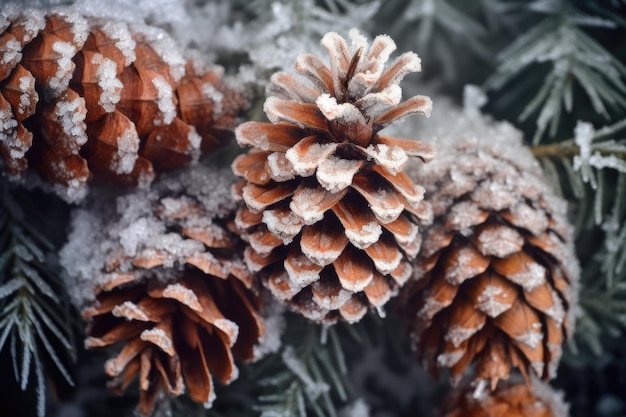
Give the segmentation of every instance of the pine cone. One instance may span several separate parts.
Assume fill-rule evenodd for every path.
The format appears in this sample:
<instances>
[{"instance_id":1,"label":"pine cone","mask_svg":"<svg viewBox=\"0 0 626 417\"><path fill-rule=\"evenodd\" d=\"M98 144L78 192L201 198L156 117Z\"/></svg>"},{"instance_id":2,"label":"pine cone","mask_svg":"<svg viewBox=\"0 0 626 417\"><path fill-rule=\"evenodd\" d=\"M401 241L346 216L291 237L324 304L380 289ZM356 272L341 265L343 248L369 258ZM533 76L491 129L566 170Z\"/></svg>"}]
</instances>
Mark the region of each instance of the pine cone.
<instances>
[{"instance_id":1,"label":"pine cone","mask_svg":"<svg viewBox=\"0 0 626 417\"><path fill-rule=\"evenodd\" d=\"M402 170L409 155L430 161L434 153L432 147L421 142L382 135L378 131L411 113L429 114L432 102L425 96L416 96L400 104L401 90L398 84L407 73L420 71L420 60L415 53L404 53L385 69L385 64L396 46L388 36L378 36L369 48L366 40L354 29L350 34L352 46L336 33L327 33L321 41L330 58L330 68L317 57L307 54L299 55L295 67L297 72L312 81L311 87L284 73L277 73L271 78L273 95L266 100L264 110L272 123L248 122L238 127L236 134L239 144L254 147L249 153L238 157L232 164L234 174L244 177L234 191L247 204L237 212L236 224L250 244L245 253L246 262L253 272L259 272L265 285L273 294L310 319L317 321L334 322L340 317L351 322L358 321L370 306L381 307L411 275L410 261L419 252L418 224L429 216L429 206L423 202L423 188L412 182Z\"/></svg>"},{"instance_id":2,"label":"pine cone","mask_svg":"<svg viewBox=\"0 0 626 417\"><path fill-rule=\"evenodd\" d=\"M535 381L531 385L523 383L507 383L501 386L495 391L488 393L478 393L471 389L467 389L454 395L446 402L447 406L442 414L446 417L568 417L570 408L562 401L562 393L557 392L548 385Z\"/></svg>"},{"instance_id":3,"label":"pine cone","mask_svg":"<svg viewBox=\"0 0 626 417\"><path fill-rule=\"evenodd\" d=\"M192 399L209 407L214 398L212 375L225 384L238 376L233 357L249 361L256 356L255 346L264 332L264 324L259 314L260 302L252 287L252 277L241 260L236 257L235 240L219 218L215 218L216 202L224 195L201 182L195 189L204 192L204 199L197 198L189 181L163 182L155 191L117 198L119 217L113 221L97 225L102 213L79 212L69 243L62 251L62 262L78 282L68 284L72 288L77 288L79 300L86 293L96 298L83 309L83 319L88 320L86 348L95 348L122 344L123 348L116 357L105 362L105 371L113 378L108 387L118 393L123 392L135 377L139 378L140 400L137 410L141 415L149 415L160 393L176 396L182 393L184 388ZM209 182L212 177L199 175L208 173L199 166L193 168L198 181Z\"/></svg>"},{"instance_id":4,"label":"pine cone","mask_svg":"<svg viewBox=\"0 0 626 417\"><path fill-rule=\"evenodd\" d=\"M0 64L0 151L5 163L4 170L14 177L20 177L30 164L69 201L77 201L85 195L85 186L92 178L125 186L150 184L156 172L180 167L203 151L208 152L224 144L231 138L235 120L245 101L240 93L225 84L220 68L202 69L180 56L173 41L161 30L147 26L81 16L66 9L57 9L47 14L40 10L28 9L22 10L15 5L5 7L0 15L0 48L3 58Z\"/></svg>"},{"instance_id":5,"label":"pine cone","mask_svg":"<svg viewBox=\"0 0 626 417\"><path fill-rule=\"evenodd\" d=\"M437 367L449 368L454 382L458 380L471 362L475 364L476 378L489 380L493 390L499 379L508 379L512 367L517 367L526 378L532 373L545 380L555 376L562 345L572 332L573 304L578 272L566 216L566 204L550 190L536 160L522 144L519 134L506 124L483 132L467 123L461 125L467 138L457 136L438 141L445 153L427 168L418 167L410 173L426 185L426 197L433 207L434 223L425 233L422 250L416 264L416 280L403 296L418 354L433 371Z\"/></svg>"}]
</instances>

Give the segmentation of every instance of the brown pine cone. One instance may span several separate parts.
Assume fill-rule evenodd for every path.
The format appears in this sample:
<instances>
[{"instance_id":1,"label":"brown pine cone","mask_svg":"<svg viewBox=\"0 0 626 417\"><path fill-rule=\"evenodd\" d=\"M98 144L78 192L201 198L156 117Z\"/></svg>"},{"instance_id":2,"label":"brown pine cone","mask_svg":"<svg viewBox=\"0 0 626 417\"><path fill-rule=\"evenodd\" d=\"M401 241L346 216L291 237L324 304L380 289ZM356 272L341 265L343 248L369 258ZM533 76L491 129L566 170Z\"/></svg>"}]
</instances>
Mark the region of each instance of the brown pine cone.
<instances>
[{"instance_id":1,"label":"brown pine cone","mask_svg":"<svg viewBox=\"0 0 626 417\"><path fill-rule=\"evenodd\" d=\"M500 387L494 392L479 394L470 389L455 395L449 400L442 415L446 417L568 417L570 408L562 401L562 394L556 392L548 385L535 381L532 385L521 383L507 383Z\"/></svg>"},{"instance_id":2,"label":"brown pine cone","mask_svg":"<svg viewBox=\"0 0 626 417\"><path fill-rule=\"evenodd\" d=\"M120 345L119 355L105 363L105 371L112 379L109 389L121 394L135 378L139 379L140 399L137 411L144 416L150 414L160 394L179 395L185 390L192 399L209 407L215 397L212 376L227 384L239 375L233 359L252 360L256 355L256 346L264 332L264 323L259 313L260 301L252 287L252 277L236 254L236 241L216 213L225 211L217 202L225 200L230 191L227 186L217 188L210 185L212 174L198 166L193 169L197 184L195 188L188 181L156 183L156 190L117 198L118 216L113 221L101 222L102 212L78 211L68 245L62 251L62 262L75 280L67 285L77 293L78 304L87 305L83 310L83 318L88 321L86 347L93 348Z\"/></svg>"},{"instance_id":3,"label":"brown pine cone","mask_svg":"<svg viewBox=\"0 0 626 417\"><path fill-rule=\"evenodd\" d=\"M512 128L477 128L470 121L454 131L453 136L438 141L438 145L446 151L427 167L418 166L410 175L425 185L427 200L433 205L434 223L425 233L422 250L416 263L416 281L409 286L403 296L418 355L431 370L449 367L453 382L459 379L470 363L474 363L476 379L490 381L493 390L499 379L508 379L512 367L518 368L526 378L532 373L545 380L554 378L564 342L572 332L576 283L578 278L577 262L573 252L570 229L566 219L566 204L550 190L537 162Z\"/></svg>"},{"instance_id":4,"label":"brown pine cone","mask_svg":"<svg viewBox=\"0 0 626 417\"><path fill-rule=\"evenodd\" d=\"M418 141L392 137L378 133L381 129L410 114L430 114L431 100L419 95L401 103L401 90L398 84L406 74L420 70L420 60L415 53L404 53L386 68L385 64L396 46L388 36L377 36L370 47L364 38L354 29L350 34L353 43L349 47L343 37L331 32L323 36L322 43L329 55L330 67L311 54L300 55L295 64L296 72L313 82L310 86L283 72L272 76L272 95L266 100L264 110L272 123L248 122L238 127L236 134L239 144L253 148L249 153L238 157L231 165L236 175L244 177L235 189L235 194L247 204L237 212L236 224L250 244L244 255L250 270L259 273L265 286L278 298L308 318L316 321L333 322L340 318L352 322L359 321L369 307L381 307L411 275L410 262L419 250L418 224L430 215L430 208L423 200L423 188L413 183L402 170L410 155L428 161L435 155L432 147Z\"/></svg>"},{"instance_id":5,"label":"brown pine cone","mask_svg":"<svg viewBox=\"0 0 626 417\"><path fill-rule=\"evenodd\" d=\"M92 178L125 186L145 185L152 181L156 172L180 167L194 158L202 151L209 152L230 140L237 115L245 104L242 94L224 83L220 68L202 69L178 55L176 45L163 31L147 26L82 16L67 9L55 9L47 14L40 10L21 9L14 5L5 7L0 15L0 50L3 58L0 64L0 154L4 160L3 170L13 177L21 176L29 165L71 202L84 197L87 184Z\"/></svg>"}]
</instances>

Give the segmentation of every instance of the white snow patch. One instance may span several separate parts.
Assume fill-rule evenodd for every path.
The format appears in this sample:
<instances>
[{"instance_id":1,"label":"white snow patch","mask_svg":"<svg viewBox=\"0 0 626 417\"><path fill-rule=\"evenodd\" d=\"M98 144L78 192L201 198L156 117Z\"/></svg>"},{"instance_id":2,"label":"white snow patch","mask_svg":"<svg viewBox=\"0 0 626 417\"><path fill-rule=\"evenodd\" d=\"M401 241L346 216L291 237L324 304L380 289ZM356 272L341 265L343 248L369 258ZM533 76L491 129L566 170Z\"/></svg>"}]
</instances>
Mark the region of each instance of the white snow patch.
<instances>
[{"instance_id":1,"label":"white snow patch","mask_svg":"<svg viewBox=\"0 0 626 417\"><path fill-rule=\"evenodd\" d=\"M545 278L546 272L545 268L539 264L533 262L525 264L526 270L521 272L509 275L508 279L522 286L525 291L529 292L541 285L545 282Z\"/></svg>"},{"instance_id":2,"label":"white snow patch","mask_svg":"<svg viewBox=\"0 0 626 417\"><path fill-rule=\"evenodd\" d=\"M334 295L320 297L316 292L313 292L313 298L316 303L322 308L328 310L336 310L343 306L352 296L354 292L350 291L341 288L338 293Z\"/></svg>"},{"instance_id":3,"label":"white snow patch","mask_svg":"<svg viewBox=\"0 0 626 417\"><path fill-rule=\"evenodd\" d=\"M527 204L522 203L515 205L510 209L511 213L515 218L515 225L519 227L524 228L536 235L539 235L548 228L548 218L543 210L533 208Z\"/></svg>"},{"instance_id":4,"label":"white snow patch","mask_svg":"<svg viewBox=\"0 0 626 417\"><path fill-rule=\"evenodd\" d=\"M365 224L358 230L346 228L345 230L346 236L350 241L353 245L360 249L364 249L376 242L377 242L382 233L382 229L381 225L377 222L371 222Z\"/></svg>"},{"instance_id":5,"label":"white snow patch","mask_svg":"<svg viewBox=\"0 0 626 417\"><path fill-rule=\"evenodd\" d=\"M280 152L274 152L267 156L267 162L270 172L271 178L275 181L280 182L284 182L290 180L294 178L296 173L290 161L286 157L284 153Z\"/></svg>"},{"instance_id":6,"label":"white snow patch","mask_svg":"<svg viewBox=\"0 0 626 417\"><path fill-rule=\"evenodd\" d=\"M383 144L369 145L365 150L369 160L373 160L382 166L385 170L394 175L398 174L404 167L408 159L406 152L400 146L390 146Z\"/></svg>"},{"instance_id":7,"label":"white snow patch","mask_svg":"<svg viewBox=\"0 0 626 417\"><path fill-rule=\"evenodd\" d=\"M131 28L134 32L144 36L151 47L169 67L169 71L174 83L178 83L185 74L185 67L186 61L179 51L181 50L180 46L163 30L154 26L149 26L137 23L132 23Z\"/></svg>"},{"instance_id":8,"label":"white snow patch","mask_svg":"<svg viewBox=\"0 0 626 417\"><path fill-rule=\"evenodd\" d=\"M28 109L33 106L32 98L36 97L35 86L35 78L31 75L20 77L19 82L19 88L22 93L20 96L20 102L18 106L18 114L24 115Z\"/></svg>"},{"instance_id":9,"label":"white snow patch","mask_svg":"<svg viewBox=\"0 0 626 417\"><path fill-rule=\"evenodd\" d=\"M304 255L300 257L288 257L284 262L284 267L288 274L290 280L293 285L300 288L303 288L319 280L319 275L322 268L308 260Z\"/></svg>"},{"instance_id":10,"label":"white snow patch","mask_svg":"<svg viewBox=\"0 0 626 417\"><path fill-rule=\"evenodd\" d=\"M153 328L144 330L140 335L140 339L146 341L153 343L166 353L168 353L171 357L174 353L174 349L172 340L168 337L164 330L157 328Z\"/></svg>"},{"instance_id":11,"label":"white snow patch","mask_svg":"<svg viewBox=\"0 0 626 417\"><path fill-rule=\"evenodd\" d=\"M86 19L80 14L75 12L71 12L69 13L65 12L68 9L62 9L64 12L63 14L66 21L72 25L70 30L74 37L74 43L78 48L82 48L89 35L90 30L90 26ZM53 13L57 10L53 9Z\"/></svg>"},{"instance_id":12,"label":"white snow patch","mask_svg":"<svg viewBox=\"0 0 626 417\"><path fill-rule=\"evenodd\" d=\"M400 214L404 211L405 208L403 204L396 204L397 200L390 198L394 195L392 191L384 188L379 188L372 194L372 198L368 200L372 211L380 223L386 224L396 220Z\"/></svg>"},{"instance_id":13,"label":"white snow patch","mask_svg":"<svg viewBox=\"0 0 626 417\"><path fill-rule=\"evenodd\" d=\"M473 265L473 260L475 259L476 255L473 250L467 247L463 247L459 250L458 257L454 260L454 264L447 271L444 278L452 285L459 285L467 279L476 276L484 271L484 265Z\"/></svg>"},{"instance_id":14,"label":"white snow patch","mask_svg":"<svg viewBox=\"0 0 626 417\"><path fill-rule=\"evenodd\" d=\"M62 128L66 137L58 138L64 140L64 144L73 154L77 155L82 146L87 142L88 138L86 132L86 124L84 121L87 113L80 110L85 108L85 100L81 96L71 101L58 101L54 109L55 120Z\"/></svg>"},{"instance_id":15,"label":"white snow patch","mask_svg":"<svg viewBox=\"0 0 626 417\"><path fill-rule=\"evenodd\" d=\"M543 333L541 331L541 323L533 323L533 328L526 333L515 337L515 340L524 344L532 349L534 349L543 341L544 337Z\"/></svg>"},{"instance_id":16,"label":"white snow patch","mask_svg":"<svg viewBox=\"0 0 626 417\"><path fill-rule=\"evenodd\" d=\"M373 261L376 268L381 274L386 275L392 272L400 263L403 257L401 252L397 250L395 258L390 259L376 258L372 258Z\"/></svg>"},{"instance_id":17,"label":"white snow patch","mask_svg":"<svg viewBox=\"0 0 626 417\"><path fill-rule=\"evenodd\" d=\"M103 57L101 54L94 54L92 58L91 63L98 66L95 73L98 80L98 86L103 90L98 100L98 102L105 112L110 113L114 111L117 103L120 101L122 88L124 87L122 83L117 77L117 67L115 62L108 58Z\"/></svg>"},{"instance_id":18,"label":"white snow patch","mask_svg":"<svg viewBox=\"0 0 626 417\"><path fill-rule=\"evenodd\" d=\"M446 218L446 220L454 230L461 230L470 228L483 222L486 214L475 203L468 201L462 201L451 208Z\"/></svg>"},{"instance_id":19,"label":"white snow patch","mask_svg":"<svg viewBox=\"0 0 626 417\"><path fill-rule=\"evenodd\" d=\"M3 48L0 60L1 64L5 65L12 62L19 62L22 57L22 52L21 54L22 47L21 43L15 40L11 40L6 43Z\"/></svg>"},{"instance_id":20,"label":"white snow patch","mask_svg":"<svg viewBox=\"0 0 626 417\"><path fill-rule=\"evenodd\" d=\"M286 215L284 213L273 210L267 210L263 212L262 220L267 226L269 231L281 239L285 245L289 244L300 231L304 223L303 219L291 212Z\"/></svg>"},{"instance_id":21,"label":"white snow patch","mask_svg":"<svg viewBox=\"0 0 626 417\"><path fill-rule=\"evenodd\" d=\"M99 28L109 37L115 41L115 46L123 53L125 60L124 65L128 66L134 62L136 58L135 49L137 43L133 40L127 24L121 21L108 21Z\"/></svg>"},{"instance_id":22,"label":"white snow patch","mask_svg":"<svg viewBox=\"0 0 626 417\"><path fill-rule=\"evenodd\" d=\"M214 85L206 81L201 87L203 96L213 103L213 115L214 119L219 118L222 114L224 110L223 105L223 101L224 97L223 93L216 89Z\"/></svg>"},{"instance_id":23,"label":"white snow patch","mask_svg":"<svg viewBox=\"0 0 626 417\"><path fill-rule=\"evenodd\" d=\"M64 93L67 89L72 76L75 65L72 60L76 53L76 47L68 42L57 41L52 46L53 51L57 52L61 56L56 60L57 68L56 73L47 80L47 87L49 87L55 96L59 96Z\"/></svg>"},{"instance_id":24,"label":"white snow patch","mask_svg":"<svg viewBox=\"0 0 626 417\"><path fill-rule=\"evenodd\" d=\"M286 158L290 161L296 173L301 176L306 177L313 175L319 164L332 155L337 147L337 143L312 143L304 154L300 154L297 146L289 149L285 154Z\"/></svg>"},{"instance_id":25,"label":"white snow patch","mask_svg":"<svg viewBox=\"0 0 626 417\"><path fill-rule=\"evenodd\" d=\"M158 126L162 124L169 125L173 121L176 116L176 106L174 100L174 93L171 85L167 82L163 76L159 75L152 80L152 83L158 92L157 105L161 113L160 117L154 120L154 124Z\"/></svg>"},{"instance_id":26,"label":"white snow patch","mask_svg":"<svg viewBox=\"0 0 626 417\"><path fill-rule=\"evenodd\" d=\"M453 366L463 357L464 353L463 351L452 351L454 352L442 353L437 356L437 364L442 367L447 367L449 368Z\"/></svg>"},{"instance_id":27,"label":"white snow patch","mask_svg":"<svg viewBox=\"0 0 626 417\"><path fill-rule=\"evenodd\" d=\"M117 146L117 150L111 162L111 169L118 174L130 174L133 170L138 156L139 142L139 138L133 125L126 130L116 139Z\"/></svg>"},{"instance_id":28,"label":"white snow patch","mask_svg":"<svg viewBox=\"0 0 626 417\"><path fill-rule=\"evenodd\" d=\"M313 188L304 188L295 193L289 207L305 224L310 225L322 220L324 216L324 211L320 210L320 195L319 191Z\"/></svg>"},{"instance_id":29,"label":"white snow patch","mask_svg":"<svg viewBox=\"0 0 626 417\"><path fill-rule=\"evenodd\" d=\"M458 347L462 343L474 335L484 326L484 321L481 326L474 328L466 328L459 325L454 325L449 328L444 337L445 340L452 343L454 347Z\"/></svg>"},{"instance_id":30,"label":"white snow patch","mask_svg":"<svg viewBox=\"0 0 626 417\"><path fill-rule=\"evenodd\" d=\"M337 121L343 124L350 124L367 125L365 118L358 108L354 105L347 102L339 104L336 97L334 97L327 93L323 93L316 100L316 104L324 116L331 121L337 119Z\"/></svg>"},{"instance_id":31,"label":"white snow patch","mask_svg":"<svg viewBox=\"0 0 626 417\"><path fill-rule=\"evenodd\" d=\"M333 192L337 192L342 190L351 185L353 177L358 171L361 166L360 162L356 160L350 160L337 157L333 155L321 162L317 168L316 177L320 184L327 190Z\"/></svg>"},{"instance_id":32,"label":"white snow patch","mask_svg":"<svg viewBox=\"0 0 626 417\"><path fill-rule=\"evenodd\" d=\"M194 291L178 283L175 283L167 285L163 292L163 297L175 299L193 310L198 311L202 311L202 307Z\"/></svg>"},{"instance_id":33,"label":"white snow patch","mask_svg":"<svg viewBox=\"0 0 626 417\"><path fill-rule=\"evenodd\" d=\"M523 237L515 230L509 227L504 226L500 226L494 228L483 230L478 237L480 244L480 249L483 255L491 255L503 258L520 250L524 243Z\"/></svg>"},{"instance_id":34,"label":"white snow patch","mask_svg":"<svg viewBox=\"0 0 626 417\"><path fill-rule=\"evenodd\" d=\"M131 301L126 301L121 304L116 306L112 311L112 315L116 317L124 318L128 321L135 320L146 321L150 321L148 317L143 310Z\"/></svg>"},{"instance_id":35,"label":"white snow patch","mask_svg":"<svg viewBox=\"0 0 626 417\"><path fill-rule=\"evenodd\" d=\"M494 318L511 308L513 300L508 303L503 302L497 299L497 296L500 296L504 292L501 286L489 285L485 287L482 293L477 299L478 304L474 307L476 308L493 318Z\"/></svg>"}]
</instances>

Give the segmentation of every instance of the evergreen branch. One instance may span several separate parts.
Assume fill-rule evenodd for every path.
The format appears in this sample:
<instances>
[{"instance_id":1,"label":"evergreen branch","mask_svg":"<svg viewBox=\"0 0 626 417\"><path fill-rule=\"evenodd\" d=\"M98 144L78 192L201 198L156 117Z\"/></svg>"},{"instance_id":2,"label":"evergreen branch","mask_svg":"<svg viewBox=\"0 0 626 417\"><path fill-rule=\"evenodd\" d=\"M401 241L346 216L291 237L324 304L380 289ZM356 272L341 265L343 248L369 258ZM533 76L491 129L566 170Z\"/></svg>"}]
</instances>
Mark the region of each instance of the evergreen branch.
<instances>
[{"instance_id":1,"label":"evergreen branch","mask_svg":"<svg viewBox=\"0 0 626 417\"><path fill-rule=\"evenodd\" d=\"M391 21L394 32L394 38L410 42L411 49L415 49L429 67L437 67L442 78L448 82L458 79L458 66L459 54L454 52L468 49L475 55L483 58L485 62L489 61L492 54L485 43L487 30L482 23L473 16L446 0L413 0L409 2L401 1L388 1L383 3L383 9L379 15ZM494 21L495 10L490 10L490 20ZM486 7L498 0L483 3ZM500 8L503 12L508 9Z\"/></svg>"},{"instance_id":2,"label":"evergreen branch","mask_svg":"<svg viewBox=\"0 0 626 417\"><path fill-rule=\"evenodd\" d=\"M610 118L609 109L626 109L626 103L626 66L583 31L580 27L589 27L614 28L610 21L594 16L583 15L576 9L560 0L548 2L543 8L538 8L539 2L531 3L528 9L548 13L548 17L502 51L497 58L499 65L495 73L486 81L486 89L498 90L508 85L521 76L544 69L545 73L540 87L535 95L526 105L519 117L520 121L528 120L531 116L536 114L536 129L532 143L537 144L547 131L550 137L556 136L563 110L570 114L573 110L573 88L578 85L589 98L594 111L608 119ZM510 93L521 96L522 92ZM554 7L560 3L561 7Z\"/></svg>"},{"instance_id":3,"label":"evergreen branch","mask_svg":"<svg viewBox=\"0 0 626 417\"><path fill-rule=\"evenodd\" d=\"M263 389L263 394L257 399L261 402L253 408L263 417L305 417L309 416L326 417L337 417L336 403L344 403L350 398L346 379L347 371L342 349L337 348L337 336L334 328L325 329L292 316L291 333L285 336L284 345L280 352L269 357L264 374L273 375L261 379L258 383ZM332 341L323 340L328 338Z\"/></svg>"},{"instance_id":4,"label":"evergreen branch","mask_svg":"<svg viewBox=\"0 0 626 417\"><path fill-rule=\"evenodd\" d=\"M16 380L22 390L26 390L34 373L37 401L36 408L38 416L42 417L45 412L45 359L49 362L69 385L74 385L66 362L76 360L72 321L69 317L68 304L64 287L58 275L58 271L46 261L46 254L55 247L41 230L31 224L39 211L33 208L34 203L27 197L25 192L10 190L5 184L0 184L0 193L2 197L0 204L0 324L3 330L0 336L0 350L4 349L8 342Z\"/></svg>"}]
</instances>

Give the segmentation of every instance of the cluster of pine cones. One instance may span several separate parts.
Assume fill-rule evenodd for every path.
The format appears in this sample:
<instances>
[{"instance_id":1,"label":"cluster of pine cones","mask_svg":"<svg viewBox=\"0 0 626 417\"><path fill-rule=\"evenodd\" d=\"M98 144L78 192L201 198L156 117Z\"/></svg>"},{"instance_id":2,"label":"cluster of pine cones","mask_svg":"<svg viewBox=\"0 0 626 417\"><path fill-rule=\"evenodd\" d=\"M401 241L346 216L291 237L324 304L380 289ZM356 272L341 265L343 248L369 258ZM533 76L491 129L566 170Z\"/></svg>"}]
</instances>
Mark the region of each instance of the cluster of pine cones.
<instances>
[{"instance_id":1,"label":"cluster of pine cones","mask_svg":"<svg viewBox=\"0 0 626 417\"><path fill-rule=\"evenodd\" d=\"M159 396L186 393L194 400L209 405L214 398L212 376L226 384L237 376L234 358L252 360L264 330L260 295L263 290L311 320L322 323L357 322L371 309L381 309L397 293L418 355L434 373L447 368L455 385L465 376L470 382L447 415L560 416L558 409L542 402L533 389L535 379L553 379L563 344L572 331L577 274L563 202L550 193L539 168L518 140L499 147L483 138L439 144L437 156L432 144L383 134L382 129L412 114L430 115L431 100L421 95L403 101L399 83L407 74L421 70L417 54L404 53L388 64L395 45L388 36L378 36L371 42L352 30L349 43L336 33L327 33L321 42L328 54L328 64L315 55L301 54L294 65L299 78L286 73L275 73L264 109L270 122L247 122L234 127L246 104L246 95L226 82L219 70L185 60L161 32L153 28L86 17L61 9L48 13L5 9L0 46L4 56L0 66L0 168L12 178L35 174L73 202L83 199L89 182L146 188L160 172L178 168L227 143L231 137L252 150L235 158L231 170L241 179L233 185L232 211L218 209L202 195L186 188L152 185L140 216L122 228L124 211L110 219L108 240L97 244L103 252L95 276L83 272L93 285L91 300L79 300L87 324L87 348L122 345L120 352L105 365L112 389L120 393L137 377L141 394L138 413L149 416ZM153 233L139 243L131 238L139 225ZM525 379L521 384L502 383L516 371ZM404 169L411 156L427 163Z\"/></svg>"}]
</instances>

